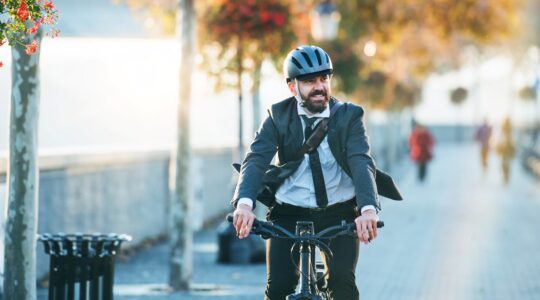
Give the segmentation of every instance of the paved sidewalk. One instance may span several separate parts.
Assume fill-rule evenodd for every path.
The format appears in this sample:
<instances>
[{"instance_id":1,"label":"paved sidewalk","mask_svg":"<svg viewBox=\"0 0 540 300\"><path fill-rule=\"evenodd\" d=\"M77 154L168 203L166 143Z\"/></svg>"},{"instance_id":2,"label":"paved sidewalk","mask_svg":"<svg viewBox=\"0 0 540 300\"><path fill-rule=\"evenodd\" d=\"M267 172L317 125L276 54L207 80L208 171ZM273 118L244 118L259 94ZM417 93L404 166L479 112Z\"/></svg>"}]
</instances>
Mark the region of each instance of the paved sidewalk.
<instances>
[{"instance_id":1,"label":"paved sidewalk","mask_svg":"<svg viewBox=\"0 0 540 300\"><path fill-rule=\"evenodd\" d=\"M263 289L265 282L265 264L246 265L226 265L217 263L217 237L215 229L199 232L194 236L194 253L193 290L189 292L181 292L168 295L164 289L168 274L168 247L165 243L141 253L129 261L117 263L115 289L116 299L206 299L215 297L221 299L262 299ZM144 297L138 294L154 294L152 298Z\"/></svg>"},{"instance_id":2,"label":"paved sidewalk","mask_svg":"<svg viewBox=\"0 0 540 300\"><path fill-rule=\"evenodd\" d=\"M540 183L523 172L517 161L513 164L511 183L503 187L497 159L493 156L488 174L482 175L476 149L472 146L443 145L437 148L436 159L429 167L427 183L417 183L414 168L410 166L401 167L399 185L406 199L402 202L383 200L383 210L379 213L387 226L380 231L380 237L372 244L361 247L360 261L357 270L357 280L363 300L379 300L464 299L479 300L514 299L527 300L540 299L540 236L535 229L540 227ZM194 288L191 292L168 293L164 288L167 277L167 245L160 245L143 251L126 261L118 261L116 266L115 299L262 299L265 282L265 264L242 266L216 264L216 232L211 230L195 234L194 272L193 276ZM40 299L44 299L46 291L40 290Z\"/></svg>"},{"instance_id":3,"label":"paved sidewalk","mask_svg":"<svg viewBox=\"0 0 540 300\"><path fill-rule=\"evenodd\" d=\"M386 224L378 240L372 246L362 248L357 274L362 300L407 300L438 299L503 300L514 299L527 300L540 299L540 234L536 231L540 226L540 182L525 173L516 159L512 166L512 177L509 186L503 186L498 157L491 156L488 174L482 175L477 149L471 145L463 146L441 144L436 150L435 161L429 166L428 181L421 185L415 179L414 169L399 183L406 200L402 203L384 201L380 215Z\"/></svg>"}]
</instances>

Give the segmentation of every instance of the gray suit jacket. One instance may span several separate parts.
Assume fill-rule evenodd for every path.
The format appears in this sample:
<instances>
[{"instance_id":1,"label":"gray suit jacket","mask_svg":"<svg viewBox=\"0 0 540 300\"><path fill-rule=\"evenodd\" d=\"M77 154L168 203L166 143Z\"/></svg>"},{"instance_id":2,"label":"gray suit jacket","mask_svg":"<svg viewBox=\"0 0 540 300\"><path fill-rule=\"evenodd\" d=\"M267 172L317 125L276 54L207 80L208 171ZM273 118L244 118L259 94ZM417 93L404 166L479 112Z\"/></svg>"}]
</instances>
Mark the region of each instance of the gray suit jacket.
<instances>
[{"instance_id":1,"label":"gray suit jacket","mask_svg":"<svg viewBox=\"0 0 540 300\"><path fill-rule=\"evenodd\" d=\"M279 178L281 182L296 171L302 160L294 160L294 156L303 145L303 132L295 98L291 97L273 105L268 116L257 133L243 162L240 171L240 175L232 201L233 205L241 198L245 197L255 200L263 187L263 179L273 157L278 153ZM354 184L358 209L366 205L372 205L380 209L375 178L376 170L374 162L370 155L370 148L362 119L364 111L361 107L351 103L344 103L331 119L328 126L328 141L331 151L340 167L350 176ZM330 102L331 106L335 103L336 99L332 98Z\"/></svg>"}]
</instances>

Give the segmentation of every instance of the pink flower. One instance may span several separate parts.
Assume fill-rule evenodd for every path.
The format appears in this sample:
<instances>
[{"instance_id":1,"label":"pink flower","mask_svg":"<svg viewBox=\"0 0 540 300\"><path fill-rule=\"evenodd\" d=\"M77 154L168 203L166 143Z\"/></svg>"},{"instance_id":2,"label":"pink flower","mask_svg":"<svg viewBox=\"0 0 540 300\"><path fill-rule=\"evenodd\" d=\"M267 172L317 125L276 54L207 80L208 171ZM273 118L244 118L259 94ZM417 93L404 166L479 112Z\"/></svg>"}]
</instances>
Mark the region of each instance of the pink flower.
<instances>
[{"instance_id":1,"label":"pink flower","mask_svg":"<svg viewBox=\"0 0 540 300\"><path fill-rule=\"evenodd\" d=\"M245 16L250 17L254 14L253 13L251 9L251 8L245 6L241 6L240 9L240 13L241 13Z\"/></svg>"},{"instance_id":2,"label":"pink flower","mask_svg":"<svg viewBox=\"0 0 540 300\"><path fill-rule=\"evenodd\" d=\"M37 41L34 40L31 44L26 45L26 54L30 55L34 54L37 50L38 46Z\"/></svg>"},{"instance_id":3,"label":"pink flower","mask_svg":"<svg viewBox=\"0 0 540 300\"><path fill-rule=\"evenodd\" d=\"M54 3L53 5L52 0L48 1L45 1L43 5L43 8L47 10L53 10L54 8Z\"/></svg>"},{"instance_id":4,"label":"pink flower","mask_svg":"<svg viewBox=\"0 0 540 300\"><path fill-rule=\"evenodd\" d=\"M18 15L19 20L24 22L25 21L29 18L30 14L29 13L28 7L25 0L21 0L21 2L16 14Z\"/></svg>"},{"instance_id":5,"label":"pink flower","mask_svg":"<svg viewBox=\"0 0 540 300\"><path fill-rule=\"evenodd\" d=\"M276 13L273 17L274 23L279 26L282 26L285 22L286 20L286 16L282 14Z\"/></svg>"},{"instance_id":6,"label":"pink flower","mask_svg":"<svg viewBox=\"0 0 540 300\"><path fill-rule=\"evenodd\" d=\"M27 30L28 35L29 34L33 34L36 33L39 28L41 24L41 20L39 20L39 21L35 23L32 27Z\"/></svg>"},{"instance_id":7,"label":"pink flower","mask_svg":"<svg viewBox=\"0 0 540 300\"><path fill-rule=\"evenodd\" d=\"M266 11L262 11L260 14L261 20L264 24L265 23L271 19L271 14Z\"/></svg>"},{"instance_id":8,"label":"pink flower","mask_svg":"<svg viewBox=\"0 0 540 300\"><path fill-rule=\"evenodd\" d=\"M43 23L48 24L46 25L50 25L54 23L55 19L54 20L54 15L51 14L44 17L46 18L43 19Z\"/></svg>"}]
</instances>

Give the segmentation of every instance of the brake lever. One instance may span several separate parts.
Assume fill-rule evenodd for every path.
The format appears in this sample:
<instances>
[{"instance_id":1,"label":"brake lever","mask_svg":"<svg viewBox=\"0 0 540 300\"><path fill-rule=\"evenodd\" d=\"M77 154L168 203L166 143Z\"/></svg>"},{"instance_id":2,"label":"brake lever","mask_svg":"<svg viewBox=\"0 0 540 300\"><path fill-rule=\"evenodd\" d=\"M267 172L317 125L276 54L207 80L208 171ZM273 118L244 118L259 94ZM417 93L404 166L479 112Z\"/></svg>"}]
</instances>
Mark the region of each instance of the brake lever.
<instances>
[{"instance_id":1,"label":"brake lever","mask_svg":"<svg viewBox=\"0 0 540 300\"><path fill-rule=\"evenodd\" d=\"M249 233L260 235L261 237L262 238L266 240L274 236L274 234L269 230L265 228L259 224L252 226L251 232Z\"/></svg>"}]
</instances>

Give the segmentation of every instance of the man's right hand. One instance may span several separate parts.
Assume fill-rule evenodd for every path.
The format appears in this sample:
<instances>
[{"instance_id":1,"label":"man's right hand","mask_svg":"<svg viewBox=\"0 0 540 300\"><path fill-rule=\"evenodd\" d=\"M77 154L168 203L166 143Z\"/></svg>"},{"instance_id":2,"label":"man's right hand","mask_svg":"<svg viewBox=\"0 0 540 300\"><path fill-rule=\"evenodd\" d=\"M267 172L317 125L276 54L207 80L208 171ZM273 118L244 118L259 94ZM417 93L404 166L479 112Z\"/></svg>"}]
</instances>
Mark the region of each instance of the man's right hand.
<instances>
[{"instance_id":1,"label":"man's right hand","mask_svg":"<svg viewBox=\"0 0 540 300\"><path fill-rule=\"evenodd\" d=\"M238 238L242 239L248 236L251 230L251 228L255 218L255 214L253 213L252 209L249 205L243 204L239 204L235 210L233 214L233 224L236 230Z\"/></svg>"}]
</instances>

